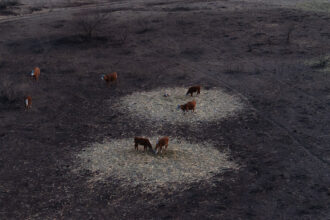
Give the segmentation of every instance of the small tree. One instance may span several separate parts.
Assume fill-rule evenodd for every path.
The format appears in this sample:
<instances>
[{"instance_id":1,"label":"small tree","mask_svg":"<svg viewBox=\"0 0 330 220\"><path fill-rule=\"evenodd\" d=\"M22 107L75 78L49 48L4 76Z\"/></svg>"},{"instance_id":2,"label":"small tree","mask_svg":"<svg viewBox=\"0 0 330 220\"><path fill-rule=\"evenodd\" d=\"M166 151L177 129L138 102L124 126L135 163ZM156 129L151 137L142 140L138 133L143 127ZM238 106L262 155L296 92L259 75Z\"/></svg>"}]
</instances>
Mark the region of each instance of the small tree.
<instances>
[{"instance_id":1,"label":"small tree","mask_svg":"<svg viewBox=\"0 0 330 220\"><path fill-rule=\"evenodd\" d=\"M287 34L286 43L289 44L290 44L291 37L292 33L294 30L294 26L292 25L293 26L289 26L287 30Z\"/></svg>"},{"instance_id":2,"label":"small tree","mask_svg":"<svg viewBox=\"0 0 330 220\"><path fill-rule=\"evenodd\" d=\"M102 28L106 23L109 15L100 11L93 11L95 12L90 12L82 14L77 14L76 16L76 20L75 25L80 32L81 32L83 37L87 40L91 40L94 36L96 32L101 30Z\"/></svg>"}]
</instances>

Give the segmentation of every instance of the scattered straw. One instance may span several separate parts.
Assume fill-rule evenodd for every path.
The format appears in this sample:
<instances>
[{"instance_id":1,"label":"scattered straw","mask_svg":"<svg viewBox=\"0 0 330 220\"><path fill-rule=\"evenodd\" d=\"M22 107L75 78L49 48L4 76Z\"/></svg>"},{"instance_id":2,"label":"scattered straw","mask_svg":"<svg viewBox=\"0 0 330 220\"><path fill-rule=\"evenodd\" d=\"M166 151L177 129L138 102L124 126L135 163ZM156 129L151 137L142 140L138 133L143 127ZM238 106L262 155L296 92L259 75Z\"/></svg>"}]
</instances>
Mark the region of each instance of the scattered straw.
<instances>
[{"instance_id":1,"label":"scattered straw","mask_svg":"<svg viewBox=\"0 0 330 220\"><path fill-rule=\"evenodd\" d=\"M182 88L178 87L174 88L161 89L148 92L137 92L126 96L120 99L120 103L116 106L122 111L126 111L138 118L156 121L160 121L170 123L187 123L206 122L218 120L226 117L231 116L244 107L238 97L228 94L219 89L201 90L201 94L197 95L194 92L194 97L186 96L187 88ZM184 114L181 109L177 109L178 105L184 104L194 99L196 100L196 108L194 113L190 111L190 112ZM164 94L169 94L169 97L164 97Z\"/></svg>"},{"instance_id":2,"label":"scattered straw","mask_svg":"<svg viewBox=\"0 0 330 220\"><path fill-rule=\"evenodd\" d=\"M150 152L143 152L141 145L138 153L134 148L134 143L133 138L122 139L107 141L103 143L97 143L77 154L77 167L76 171L87 169L95 174L90 181L101 181L111 177L121 181L123 187L138 186L145 190L153 191L160 187L170 188L174 188L179 184L185 184L209 178L216 174L228 169L233 169L237 168L236 163L227 160L227 154L219 152L211 143L203 142L198 144L189 142L182 139L170 137L169 148L161 155L156 155ZM155 137L150 139L154 146L157 138Z\"/></svg>"}]
</instances>

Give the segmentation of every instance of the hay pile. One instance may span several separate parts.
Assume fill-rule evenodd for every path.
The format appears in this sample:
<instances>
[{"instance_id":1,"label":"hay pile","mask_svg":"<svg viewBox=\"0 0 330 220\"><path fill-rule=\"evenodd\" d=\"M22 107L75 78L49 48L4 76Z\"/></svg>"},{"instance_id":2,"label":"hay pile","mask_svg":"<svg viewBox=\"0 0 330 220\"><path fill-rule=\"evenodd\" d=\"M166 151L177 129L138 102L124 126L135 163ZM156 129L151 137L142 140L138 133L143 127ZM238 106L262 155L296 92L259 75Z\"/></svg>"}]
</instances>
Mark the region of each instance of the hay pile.
<instances>
[{"instance_id":1,"label":"hay pile","mask_svg":"<svg viewBox=\"0 0 330 220\"><path fill-rule=\"evenodd\" d=\"M236 169L237 165L227 159L227 155L218 151L212 144L205 142L197 144L189 142L183 139L175 138L170 138L169 147L163 155L155 155L152 153L144 153L141 145L139 152L135 151L133 138L113 140L95 144L81 152L77 156L77 161L76 172L87 169L95 174L90 181L101 181L111 177L119 180L124 187L137 186L146 191L153 191L159 188L167 187L175 188L180 184L185 184L209 178L216 174L228 169ZM157 138L153 136L150 140L153 145L156 143Z\"/></svg>"},{"instance_id":2,"label":"hay pile","mask_svg":"<svg viewBox=\"0 0 330 220\"><path fill-rule=\"evenodd\" d=\"M138 118L142 119L165 122L174 124L181 123L191 123L215 121L226 117L231 116L243 108L243 106L238 97L228 94L219 89L204 90L202 89L200 94L197 97L195 92L194 97L186 96L187 88L176 87L176 88L161 89L147 92L137 92L126 96L120 99L120 103L115 106L121 110L119 111L125 111ZM181 110L176 107L180 104L183 104L194 99L197 101L195 112L191 112L183 114ZM169 94L169 97L164 97L164 94Z\"/></svg>"}]
</instances>

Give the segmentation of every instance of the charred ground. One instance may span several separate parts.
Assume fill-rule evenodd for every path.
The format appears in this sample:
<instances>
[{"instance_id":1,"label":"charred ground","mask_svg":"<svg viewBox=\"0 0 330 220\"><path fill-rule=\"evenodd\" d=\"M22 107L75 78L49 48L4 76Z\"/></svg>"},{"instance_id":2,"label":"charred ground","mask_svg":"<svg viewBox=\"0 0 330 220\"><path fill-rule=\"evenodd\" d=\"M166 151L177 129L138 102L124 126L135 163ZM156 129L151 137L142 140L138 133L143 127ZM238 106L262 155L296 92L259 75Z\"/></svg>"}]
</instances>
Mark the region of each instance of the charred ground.
<instances>
[{"instance_id":1,"label":"charred ground","mask_svg":"<svg viewBox=\"0 0 330 220\"><path fill-rule=\"evenodd\" d=\"M323 71L327 64L317 67L309 64L309 60L326 56L330 46L329 15L270 6L216 1L201 2L193 1L185 4L179 2L133 3L101 8L111 16L103 29L91 40L85 41L72 23L74 15L69 11L57 11L46 16L1 23L0 50L1 101L0 106L0 215L2 219L11 218L96 218L192 218L253 219L327 219L329 215L330 188L329 117L330 97L329 71ZM185 137L196 140L211 140L230 150L232 159L242 167L236 172L230 172L191 185L190 189L182 191L164 190L158 194L146 194L138 188L124 188L114 178L91 187L86 181L92 174L87 171L78 176L71 172L74 155L93 142L102 141L104 137L111 138L130 137L136 135L152 135L150 124L144 121L132 121L129 116L111 109L111 103L124 95L137 91L147 91L163 87L188 86L198 83L208 88L219 87L244 99L248 107L236 117L213 123L206 123L196 129L183 125L164 127L163 133ZM119 77L118 85L108 88L99 79L101 74L117 70ZM33 82L27 77L33 66L40 66L42 74L39 82ZM27 93L33 97L33 106L31 112L24 112L22 96ZM128 37L124 44L118 44L118 34L127 31Z\"/></svg>"}]
</instances>

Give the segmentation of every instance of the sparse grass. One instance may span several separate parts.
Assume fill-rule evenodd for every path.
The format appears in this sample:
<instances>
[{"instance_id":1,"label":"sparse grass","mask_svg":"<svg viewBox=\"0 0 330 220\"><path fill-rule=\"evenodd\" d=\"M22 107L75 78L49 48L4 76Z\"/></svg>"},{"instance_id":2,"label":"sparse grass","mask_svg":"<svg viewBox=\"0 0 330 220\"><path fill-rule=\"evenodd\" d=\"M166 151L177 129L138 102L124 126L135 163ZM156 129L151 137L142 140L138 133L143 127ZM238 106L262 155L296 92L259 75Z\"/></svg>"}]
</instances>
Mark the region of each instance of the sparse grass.
<instances>
[{"instance_id":1,"label":"sparse grass","mask_svg":"<svg viewBox=\"0 0 330 220\"><path fill-rule=\"evenodd\" d=\"M227 74L235 74L242 73L242 69L240 65L234 64L228 64L225 70L223 71ZM252 48L251 46L251 50L252 52Z\"/></svg>"},{"instance_id":2,"label":"sparse grass","mask_svg":"<svg viewBox=\"0 0 330 220\"><path fill-rule=\"evenodd\" d=\"M124 45L127 41L128 37L128 28L126 27L122 27L120 31L116 32L116 34L111 37L111 44L114 46L120 46Z\"/></svg>"},{"instance_id":3,"label":"sparse grass","mask_svg":"<svg viewBox=\"0 0 330 220\"><path fill-rule=\"evenodd\" d=\"M172 123L196 123L214 121L233 115L244 107L239 98L228 94L219 89L205 90L202 88L201 93L197 97L195 92L194 97L186 96L187 88L175 87L177 88L168 88L156 90L148 92L137 92L121 98L119 103L114 106L122 111L127 112L137 118L142 119ZM195 99L197 103L195 112L182 113L182 110L177 108L178 105L183 104L194 99ZM164 97L165 92L166 93L171 95L168 97Z\"/></svg>"},{"instance_id":4,"label":"sparse grass","mask_svg":"<svg viewBox=\"0 0 330 220\"><path fill-rule=\"evenodd\" d=\"M144 34L151 31L155 31L154 30L151 26L151 22L150 24L149 20L144 19L139 21L138 22L138 30L135 31L136 34Z\"/></svg>"},{"instance_id":5,"label":"sparse grass","mask_svg":"<svg viewBox=\"0 0 330 220\"><path fill-rule=\"evenodd\" d=\"M185 58L192 61L196 61L200 60L204 53L204 50L201 48L195 47L191 47L193 48L186 48L181 51L180 55L181 55Z\"/></svg>"},{"instance_id":6,"label":"sparse grass","mask_svg":"<svg viewBox=\"0 0 330 220\"><path fill-rule=\"evenodd\" d=\"M163 9L164 11L175 12L184 11L188 11L197 10L197 8L192 8L180 6L172 8L170 8Z\"/></svg>"},{"instance_id":7,"label":"sparse grass","mask_svg":"<svg viewBox=\"0 0 330 220\"><path fill-rule=\"evenodd\" d=\"M136 34L143 34L147 32L149 32L153 30L152 28L143 28L141 29L137 31L136 30Z\"/></svg>"},{"instance_id":8,"label":"sparse grass","mask_svg":"<svg viewBox=\"0 0 330 220\"><path fill-rule=\"evenodd\" d=\"M116 139L94 144L90 147L85 149L77 155L76 168L72 171L77 172L87 169L95 174L90 180L92 183L96 181L105 181L110 177L121 181L121 185L124 187L140 186L144 191L152 192L160 188L169 188L176 189L177 186L194 182L209 178L216 174L228 169L236 169L239 167L233 162L228 160L228 154L220 152L212 143L205 142L199 143L192 143L186 140L178 138L170 137L169 147L163 155L156 155L152 153L146 153L141 150L137 152L134 148L134 143L133 138ZM152 144L155 145L158 136L150 138Z\"/></svg>"},{"instance_id":9,"label":"sparse grass","mask_svg":"<svg viewBox=\"0 0 330 220\"><path fill-rule=\"evenodd\" d=\"M27 83L21 83L16 81L12 79L7 75L4 75L0 77L0 103L5 104L9 104L21 99L23 100L24 92L27 91L28 85Z\"/></svg>"},{"instance_id":10,"label":"sparse grass","mask_svg":"<svg viewBox=\"0 0 330 220\"><path fill-rule=\"evenodd\" d=\"M330 13L330 2L327 0L311 0L307 1L300 3L297 4L296 7L303 10L310 11L321 12L326 13Z\"/></svg>"},{"instance_id":11,"label":"sparse grass","mask_svg":"<svg viewBox=\"0 0 330 220\"><path fill-rule=\"evenodd\" d=\"M330 72L330 56L328 55L324 56L321 56L317 58L311 60L306 63L311 67L311 68L320 70L326 72Z\"/></svg>"}]
</instances>

